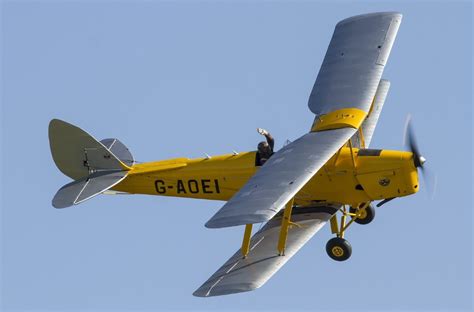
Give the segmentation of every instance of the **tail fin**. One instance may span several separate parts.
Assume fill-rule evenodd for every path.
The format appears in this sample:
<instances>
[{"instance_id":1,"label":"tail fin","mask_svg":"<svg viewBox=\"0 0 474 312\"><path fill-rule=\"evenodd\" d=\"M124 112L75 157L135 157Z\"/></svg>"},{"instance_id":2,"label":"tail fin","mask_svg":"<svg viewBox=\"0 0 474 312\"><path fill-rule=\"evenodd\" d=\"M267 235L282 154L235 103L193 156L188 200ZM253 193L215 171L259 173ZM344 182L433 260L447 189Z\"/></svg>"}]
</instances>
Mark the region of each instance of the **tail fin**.
<instances>
[{"instance_id":1,"label":"tail fin","mask_svg":"<svg viewBox=\"0 0 474 312\"><path fill-rule=\"evenodd\" d=\"M107 139L100 142L83 130L66 122L54 118L49 125L49 137L51 152L54 160L60 171L71 178L77 180L86 177L92 172L104 170L129 170L132 163L133 165L133 158L127 148L116 139ZM114 152L120 153L120 155L129 159L124 163L116 156Z\"/></svg>"},{"instance_id":2,"label":"tail fin","mask_svg":"<svg viewBox=\"0 0 474 312\"><path fill-rule=\"evenodd\" d=\"M121 142L117 139L113 138L108 138L110 139L104 139L100 141L104 146L122 162L127 166L133 166L134 162L133 156L132 155L127 147Z\"/></svg>"},{"instance_id":3,"label":"tail fin","mask_svg":"<svg viewBox=\"0 0 474 312\"><path fill-rule=\"evenodd\" d=\"M126 177L127 172L134 163L132 155L129 151L121 142L116 139L105 139L100 142L83 130L66 122L54 118L49 125L49 137L51 152L55 163L61 172L75 180L75 181L64 186L59 190L53 199L53 206L57 208L62 208L77 204L103 192L114 186Z\"/></svg>"}]
</instances>

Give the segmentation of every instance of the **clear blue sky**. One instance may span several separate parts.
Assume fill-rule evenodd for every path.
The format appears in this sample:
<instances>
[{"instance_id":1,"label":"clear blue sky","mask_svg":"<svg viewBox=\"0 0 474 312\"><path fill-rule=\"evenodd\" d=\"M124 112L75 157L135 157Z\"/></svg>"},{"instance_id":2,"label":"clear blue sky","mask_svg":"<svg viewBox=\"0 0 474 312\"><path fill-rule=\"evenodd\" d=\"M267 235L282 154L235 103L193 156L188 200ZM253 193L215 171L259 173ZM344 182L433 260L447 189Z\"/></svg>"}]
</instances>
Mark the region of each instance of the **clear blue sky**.
<instances>
[{"instance_id":1,"label":"clear blue sky","mask_svg":"<svg viewBox=\"0 0 474 312\"><path fill-rule=\"evenodd\" d=\"M472 310L472 158L472 4L468 2L357 2L343 1L314 2L114 1L5 1L1 6L2 66L1 70L2 144L1 302L3 311L102 311L171 310L368 311ZM414 196L395 200L377 210L376 220L368 226L354 225L346 234L353 247L352 259L341 264L328 259L324 247L331 235L328 227L322 230L291 261L262 288L250 293L205 299L190 295L240 246L243 228L212 230L203 225L224 203L150 196L100 196L79 206L57 211L50 201L58 188L70 181L57 170L50 155L47 128L51 118L60 118L84 128L98 138L117 137L125 143L140 162L182 156L194 157L254 149L260 138L254 128L265 127L276 137L278 149L286 139L295 139L309 130L313 117L306 103L336 23L345 17L375 11L400 11L405 15L384 74L393 83L372 144L373 148L402 149L403 125L407 114L411 112L421 149L429 167L439 177L436 198L431 200L424 189Z\"/></svg>"}]
</instances>

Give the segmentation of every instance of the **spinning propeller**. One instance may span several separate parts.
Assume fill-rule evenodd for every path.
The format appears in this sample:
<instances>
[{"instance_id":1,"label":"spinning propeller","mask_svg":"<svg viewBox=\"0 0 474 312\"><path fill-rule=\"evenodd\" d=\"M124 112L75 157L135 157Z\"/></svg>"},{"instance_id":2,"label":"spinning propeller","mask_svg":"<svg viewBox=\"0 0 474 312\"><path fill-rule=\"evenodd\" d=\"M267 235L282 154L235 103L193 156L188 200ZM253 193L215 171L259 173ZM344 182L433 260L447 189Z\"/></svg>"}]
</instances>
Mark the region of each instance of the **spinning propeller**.
<instances>
[{"instance_id":1,"label":"spinning propeller","mask_svg":"<svg viewBox=\"0 0 474 312\"><path fill-rule=\"evenodd\" d=\"M431 198L435 197L434 196L436 185L436 176L433 176L429 170L425 168L426 159L421 154L415 137L413 128L411 120L411 115L408 115L405 126L404 144L408 147L409 151L413 153L413 158L415 167L420 169L423 179Z\"/></svg>"}]
</instances>

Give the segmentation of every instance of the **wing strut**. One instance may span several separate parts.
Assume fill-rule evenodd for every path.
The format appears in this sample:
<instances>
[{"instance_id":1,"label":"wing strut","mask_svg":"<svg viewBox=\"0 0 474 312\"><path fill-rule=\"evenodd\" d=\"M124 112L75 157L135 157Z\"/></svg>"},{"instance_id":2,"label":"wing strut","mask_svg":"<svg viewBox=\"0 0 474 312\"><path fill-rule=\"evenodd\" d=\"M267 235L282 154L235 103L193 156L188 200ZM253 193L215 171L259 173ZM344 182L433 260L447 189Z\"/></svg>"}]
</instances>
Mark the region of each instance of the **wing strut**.
<instances>
[{"instance_id":1,"label":"wing strut","mask_svg":"<svg viewBox=\"0 0 474 312\"><path fill-rule=\"evenodd\" d=\"M286 205L284 211L282 219L278 245L277 247L279 256L284 256L289 227L294 224L290 221L294 201L293 197Z\"/></svg>"},{"instance_id":2,"label":"wing strut","mask_svg":"<svg viewBox=\"0 0 474 312\"><path fill-rule=\"evenodd\" d=\"M243 259L245 259L247 256L249 252L250 248L250 243L252 231L253 224L246 224L245 229L244 236L242 244L241 251Z\"/></svg>"},{"instance_id":3,"label":"wing strut","mask_svg":"<svg viewBox=\"0 0 474 312\"><path fill-rule=\"evenodd\" d=\"M279 238L277 246L278 256L284 256L285 252L286 244L289 230L291 226L300 226L300 225L291 221L291 216L294 203L294 197L286 205L283 214L281 222L281 226L279 234ZM253 224L246 224L242 243L241 252L243 259L246 258L250 250L250 244Z\"/></svg>"}]
</instances>

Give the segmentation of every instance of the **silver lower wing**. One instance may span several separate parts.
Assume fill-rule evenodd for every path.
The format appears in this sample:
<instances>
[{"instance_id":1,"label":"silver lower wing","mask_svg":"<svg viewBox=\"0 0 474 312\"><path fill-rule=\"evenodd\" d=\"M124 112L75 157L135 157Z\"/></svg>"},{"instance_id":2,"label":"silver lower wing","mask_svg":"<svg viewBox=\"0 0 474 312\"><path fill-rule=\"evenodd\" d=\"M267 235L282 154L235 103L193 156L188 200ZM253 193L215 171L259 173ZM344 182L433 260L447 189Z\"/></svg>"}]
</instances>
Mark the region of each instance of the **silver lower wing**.
<instances>
[{"instance_id":1,"label":"silver lower wing","mask_svg":"<svg viewBox=\"0 0 474 312\"><path fill-rule=\"evenodd\" d=\"M336 212L339 207L333 206L322 206L320 207L294 208L291 219L300 226L292 226L289 230L284 256L278 256L277 246L281 225L282 213L277 215L252 237L250 245L250 251L247 257L243 258L240 249L216 272L200 287L192 295L202 297L225 295L242 292L250 291L260 287L264 284L313 236L317 233Z\"/></svg>"},{"instance_id":2,"label":"silver lower wing","mask_svg":"<svg viewBox=\"0 0 474 312\"><path fill-rule=\"evenodd\" d=\"M337 151L357 130L352 128L339 129L308 133L275 153L247 183L206 223L206 227L216 228L264 222L268 221L286 205L295 195Z\"/></svg>"}]
</instances>

